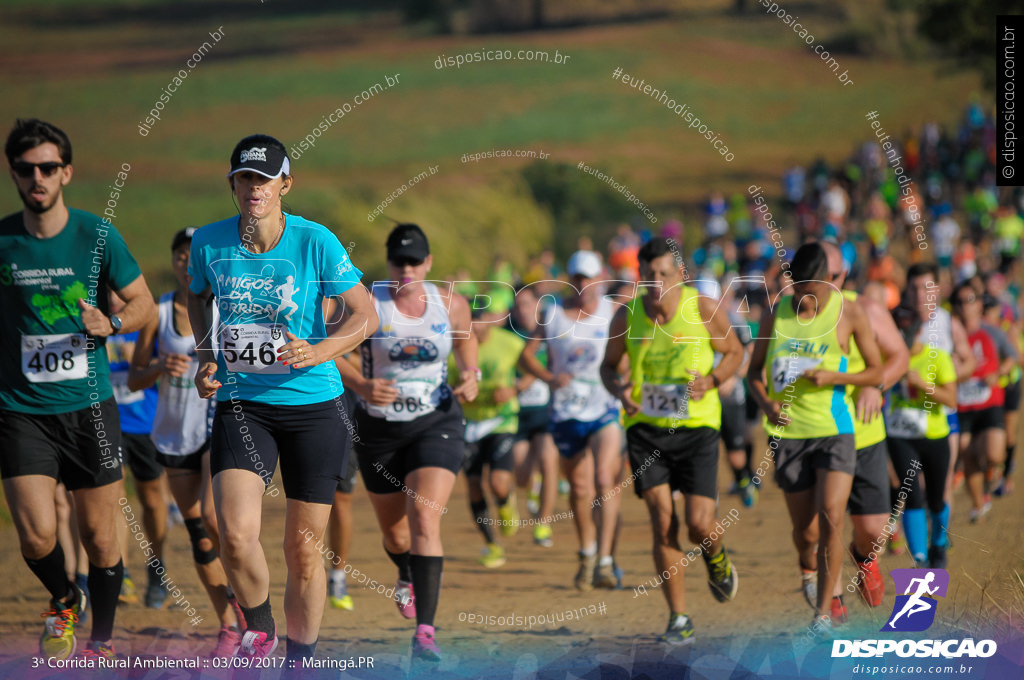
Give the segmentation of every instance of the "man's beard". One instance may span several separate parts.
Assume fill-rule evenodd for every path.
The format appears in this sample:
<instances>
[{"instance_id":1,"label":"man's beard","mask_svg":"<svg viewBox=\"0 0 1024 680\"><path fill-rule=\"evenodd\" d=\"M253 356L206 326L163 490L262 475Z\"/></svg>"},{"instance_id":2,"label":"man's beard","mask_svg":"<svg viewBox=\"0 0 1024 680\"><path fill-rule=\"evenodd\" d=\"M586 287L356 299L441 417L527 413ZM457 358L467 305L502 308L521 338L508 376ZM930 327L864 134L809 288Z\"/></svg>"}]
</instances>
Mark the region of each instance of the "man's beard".
<instances>
[{"instance_id":1,"label":"man's beard","mask_svg":"<svg viewBox=\"0 0 1024 680\"><path fill-rule=\"evenodd\" d=\"M41 203L32 198L30 194L37 187L31 187L26 193L19 189L18 193L25 207L32 212L36 214L42 214L52 209L60 197L60 193L49 195L45 202Z\"/></svg>"}]
</instances>

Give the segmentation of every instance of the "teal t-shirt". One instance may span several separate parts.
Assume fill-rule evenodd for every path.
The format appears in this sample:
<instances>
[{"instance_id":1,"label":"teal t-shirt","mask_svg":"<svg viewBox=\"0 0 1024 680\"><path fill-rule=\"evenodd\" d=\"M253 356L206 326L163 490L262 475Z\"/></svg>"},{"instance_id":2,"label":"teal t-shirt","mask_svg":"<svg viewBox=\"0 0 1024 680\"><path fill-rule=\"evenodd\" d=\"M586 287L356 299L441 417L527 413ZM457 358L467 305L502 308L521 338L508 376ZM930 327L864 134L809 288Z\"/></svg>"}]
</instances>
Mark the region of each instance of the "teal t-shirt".
<instances>
[{"instance_id":1,"label":"teal t-shirt","mask_svg":"<svg viewBox=\"0 0 1024 680\"><path fill-rule=\"evenodd\" d=\"M82 298L108 315L108 290L121 290L141 276L141 271L116 228L91 213L70 208L68 222L60 233L48 239L38 239L26 231L21 211L0 220L0 307L4 312L4 323L0 325L0 409L34 414L53 414L80 410L112 396L105 339L86 335L78 302Z\"/></svg>"},{"instance_id":2,"label":"teal t-shirt","mask_svg":"<svg viewBox=\"0 0 1024 680\"><path fill-rule=\"evenodd\" d=\"M244 247L238 231L239 217L233 217L202 227L193 234L189 270L192 292L199 294L211 287L222 321L214 339L218 360L217 378L223 386L216 397L222 402L237 399L277 405L306 405L330 400L343 392L340 375L333 360L311 368L297 369L279 364L277 350L289 341L286 331L315 344L327 336L323 314L323 298L338 296L358 284L363 273L354 266L337 237L328 228L299 216L286 214L286 226L278 244L266 253L255 254Z\"/></svg>"}]
</instances>

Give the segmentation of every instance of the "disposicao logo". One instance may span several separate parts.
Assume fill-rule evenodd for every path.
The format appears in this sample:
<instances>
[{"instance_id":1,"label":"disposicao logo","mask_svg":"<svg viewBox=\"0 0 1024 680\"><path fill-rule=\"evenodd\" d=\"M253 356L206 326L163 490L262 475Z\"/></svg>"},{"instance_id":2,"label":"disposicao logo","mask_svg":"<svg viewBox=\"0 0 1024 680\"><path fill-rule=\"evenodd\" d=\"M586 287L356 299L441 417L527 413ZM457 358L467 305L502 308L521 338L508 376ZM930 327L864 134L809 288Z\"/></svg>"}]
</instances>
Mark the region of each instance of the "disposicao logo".
<instances>
[{"instance_id":1,"label":"disposicao logo","mask_svg":"<svg viewBox=\"0 0 1024 680\"><path fill-rule=\"evenodd\" d=\"M897 569L889 571L898 593L889 621L879 630L886 632L892 631L915 632L927 630L933 624L937 605L936 597L946 597L949 581L949 573L942 569Z\"/></svg>"},{"instance_id":2,"label":"disposicao logo","mask_svg":"<svg viewBox=\"0 0 1024 680\"><path fill-rule=\"evenodd\" d=\"M884 632L918 632L926 630L933 624L938 603L935 598L946 596L949 583L949 573L941 569L896 569L889 571L896 587L897 598L886 624L880 630ZM936 657L953 658L965 656L973 658L993 656L998 649L994 640L982 640L976 643L971 637L963 640L956 639L938 640L933 639L919 640L834 640L831 657L879 657L892 652L901 657Z\"/></svg>"}]
</instances>

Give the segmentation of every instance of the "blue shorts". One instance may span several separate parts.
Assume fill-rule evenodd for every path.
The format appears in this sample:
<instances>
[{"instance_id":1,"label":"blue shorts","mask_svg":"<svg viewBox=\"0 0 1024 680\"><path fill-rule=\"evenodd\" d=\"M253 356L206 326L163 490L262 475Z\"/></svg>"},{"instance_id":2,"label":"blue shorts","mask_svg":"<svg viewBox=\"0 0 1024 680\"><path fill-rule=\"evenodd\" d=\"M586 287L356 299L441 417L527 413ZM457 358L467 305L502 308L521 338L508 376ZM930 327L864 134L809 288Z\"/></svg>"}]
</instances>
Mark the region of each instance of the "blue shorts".
<instances>
[{"instance_id":1,"label":"blue shorts","mask_svg":"<svg viewBox=\"0 0 1024 680\"><path fill-rule=\"evenodd\" d=\"M950 434L955 434L960 432L959 423L959 418L957 412L947 413L947 421L949 425L950 429Z\"/></svg>"},{"instance_id":2,"label":"blue shorts","mask_svg":"<svg viewBox=\"0 0 1024 680\"><path fill-rule=\"evenodd\" d=\"M619 411L617 407L608 411L602 416L596 420L591 421L569 420L551 423L550 429L555 443L561 456L568 459L572 458L586 447L591 436L609 424L618 422L619 416Z\"/></svg>"}]
</instances>

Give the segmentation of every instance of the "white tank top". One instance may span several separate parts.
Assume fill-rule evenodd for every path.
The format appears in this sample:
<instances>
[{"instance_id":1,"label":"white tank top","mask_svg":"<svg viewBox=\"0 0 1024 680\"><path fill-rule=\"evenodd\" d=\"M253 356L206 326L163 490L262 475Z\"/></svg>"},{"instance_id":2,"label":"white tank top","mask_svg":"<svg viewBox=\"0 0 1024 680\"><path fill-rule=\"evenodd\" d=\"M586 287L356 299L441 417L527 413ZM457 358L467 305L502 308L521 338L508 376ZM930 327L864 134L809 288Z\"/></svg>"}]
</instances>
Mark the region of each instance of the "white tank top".
<instances>
[{"instance_id":1,"label":"white tank top","mask_svg":"<svg viewBox=\"0 0 1024 680\"><path fill-rule=\"evenodd\" d=\"M604 389L600 376L600 366L604 358L614 307L606 298L602 298L595 312L590 315L575 311L568 314L559 304L549 307L545 320L545 332L548 344L549 371L555 375L566 373L572 376L572 383L552 392L552 420L557 423L572 419L587 422L598 420L616 405L616 399Z\"/></svg>"},{"instance_id":2,"label":"white tank top","mask_svg":"<svg viewBox=\"0 0 1024 680\"><path fill-rule=\"evenodd\" d=\"M150 437L158 450L167 455L188 455L196 452L208 439L208 414L214 400L205 400L199 397L193 379L198 367L198 359L193 335L182 336L174 327L174 293L168 293L161 296L158 306L158 322L157 345L161 352L185 355L190 358L190 366L182 377L161 376L159 381L157 409ZM215 305L213 328L217 327L217 313Z\"/></svg>"},{"instance_id":3,"label":"white tank top","mask_svg":"<svg viewBox=\"0 0 1024 680\"><path fill-rule=\"evenodd\" d=\"M375 282L372 289L380 325L374 335L361 345L361 353L363 376L369 379L381 378L395 381L394 387L401 393L394 402L386 406L373 405L362 400L362 404L369 415L391 421L408 422L435 411L440 404L451 396L446 382L448 358L453 346L450 319L443 299L433 283L423 282L426 307L424 314L418 318L406 316L398 310L391 295L392 289L387 282Z\"/></svg>"},{"instance_id":4,"label":"white tank top","mask_svg":"<svg viewBox=\"0 0 1024 680\"><path fill-rule=\"evenodd\" d=\"M936 308L930 319L922 323L917 339L925 346L934 346L943 351L952 355L953 351L952 322L950 313L943 308Z\"/></svg>"}]
</instances>

